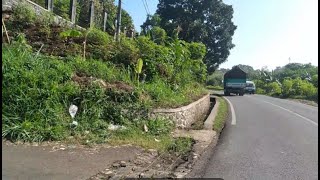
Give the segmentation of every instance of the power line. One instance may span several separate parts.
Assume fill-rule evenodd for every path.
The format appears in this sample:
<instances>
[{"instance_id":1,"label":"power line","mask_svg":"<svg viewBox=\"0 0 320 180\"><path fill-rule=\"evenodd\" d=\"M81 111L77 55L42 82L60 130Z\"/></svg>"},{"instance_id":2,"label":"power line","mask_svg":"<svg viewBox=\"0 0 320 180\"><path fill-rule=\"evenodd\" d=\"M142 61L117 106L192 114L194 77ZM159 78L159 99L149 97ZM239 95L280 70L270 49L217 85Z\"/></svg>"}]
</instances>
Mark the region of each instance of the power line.
<instances>
[{"instance_id":1,"label":"power line","mask_svg":"<svg viewBox=\"0 0 320 180\"><path fill-rule=\"evenodd\" d=\"M147 0L144 0L148 11L149 16L150 15L150 11L148 5Z\"/></svg>"},{"instance_id":2,"label":"power line","mask_svg":"<svg viewBox=\"0 0 320 180\"><path fill-rule=\"evenodd\" d=\"M149 12L148 11L145 3L144 0L142 0L143 5L148 16Z\"/></svg>"}]
</instances>

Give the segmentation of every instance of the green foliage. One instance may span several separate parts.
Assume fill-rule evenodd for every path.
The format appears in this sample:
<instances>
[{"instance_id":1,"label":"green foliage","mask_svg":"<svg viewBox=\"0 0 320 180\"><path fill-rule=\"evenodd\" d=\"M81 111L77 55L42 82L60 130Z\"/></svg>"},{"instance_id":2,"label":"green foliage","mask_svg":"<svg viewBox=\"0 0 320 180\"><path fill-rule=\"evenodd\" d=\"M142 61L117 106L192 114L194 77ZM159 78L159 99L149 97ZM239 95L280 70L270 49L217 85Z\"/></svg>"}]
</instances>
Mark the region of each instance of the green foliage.
<instances>
[{"instance_id":1,"label":"green foliage","mask_svg":"<svg viewBox=\"0 0 320 180\"><path fill-rule=\"evenodd\" d=\"M18 5L14 7L13 14L13 19L24 24L28 24L33 23L36 21L36 14L30 5L28 5L25 3L18 3Z\"/></svg>"},{"instance_id":2,"label":"green foliage","mask_svg":"<svg viewBox=\"0 0 320 180\"><path fill-rule=\"evenodd\" d=\"M110 123L124 125L131 129L138 128L136 121L146 122L150 130L148 143L155 141L153 137L168 133L173 126L166 121L161 120L153 121L147 121L146 114L149 108L174 107L180 107L198 99L208 92L203 86L206 73L206 67L202 60L205 53L205 45L198 43L190 43L180 40L173 40L159 34L163 43L156 44L148 37L141 36L136 39L123 38L120 43L112 42L109 35L97 29L89 29L89 33L75 30L59 31L56 36L59 41L54 41L50 38L50 43L58 42L65 46L60 48L63 50L75 46L82 50L84 35L87 41L86 61L78 57L72 57L70 53L64 59L34 54L23 33L17 37L12 46L3 46L3 78L3 97L7 99L3 101L3 137L15 140L35 141L52 140L64 140L70 136L83 142L87 141L99 143L108 141L112 135L107 129ZM75 119L79 124L76 128L70 128L71 119L67 110L71 104L77 105L79 109ZM136 63L141 67L136 71L147 75L146 81L137 87L133 77ZM166 147L172 144L172 140L158 137L167 143ZM181 147L185 147L189 143L178 143L177 150ZM142 132L138 131L137 137L141 136Z\"/></svg>"},{"instance_id":3,"label":"green foliage","mask_svg":"<svg viewBox=\"0 0 320 180\"><path fill-rule=\"evenodd\" d=\"M219 86L223 87L223 81L222 83L223 77L223 73L220 71L218 70L216 71L207 77L207 79L206 84L208 85L215 86Z\"/></svg>"},{"instance_id":4,"label":"green foliage","mask_svg":"<svg viewBox=\"0 0 320 180\"><path fill-rule=\"evenodd\" d=\"M140 81L139 77L142 71L143 64L143 60L140 58L139 58L135 66L135 72L137 77L136 81L139 87L139 79Z\"/></svg>"},{"instance_id":5,"label":"green foliage","mask_svg":"<svg viewBox=\"0 0 320 180\"><path fill-rule=\"evenodd\" d=\"M56 0L54 1L53 12L56 14L60 16L65 19L70 20L69 14L70 6L70 0Z\"/></svg>"},{"instance_id":6,"label":"green foliage","mask_svg":"<svg viewBox=\"0 0 320 180\"><path fill-rule=\"evenodd\" d=\"M72 37L72 38L79 37L83 36L83 33L82 32L75 29L71 29L64 31L59 34L61 38L65 38Z\"/></svg>"},{"instance_id":7,"label":"green foliage","mask_svg":"<svg viewBox=\"0 0 320 180\"><path fill-rule=\"evenodd\" d=\"M225 89L221 86L215 86L209 85L205 87L208 89L210 89L220 91Z\"/></svg>"},{"instance_id":8,"label":"green foliage","mask_svg":"<svg viewBox=\"0 0 320 180\"><path fill-rule=\"evenodd\" d=\"M53 24L54 20L54 14L51 12L42 12L41 14L41 18L37 19L37 22L43 26L49 29L50 29L49 26Z\"/></svg>"},{"instance_id":9,"label":"green foliage","mask_svg":"<svg viewBox=\"0 0 320 180\"><path fill-rule=\"evenodd\" d=\"M316 74L312 76L312 80L311 81L313 85L317 88L318 88L318 75Z\"/></svg>"},{"instance_id":10,"label":"green foliage","mask_svg":"<svg viewBox=\"0 0 320 180\"><path fill-rule=\"evenodd\" d=\"M172 152L176 152L182 155L186 155L191 151L192 147L192 146L194 143L192 138L188 138L180 137L176 139L175 140L170 146L169 146L167 150Z\"/></svg>"},{"instance_id":11,"label":"green foliage","mask_svg":"<svg viewBox=\"0 0 320 180\"><path fill-rule=\"evenodd\" d=\"M131 40L126 38L124 38L119 42L121 43L117 43L116 46L113 58L112 59L113 62L115 63L124 65L125 67L132 66L135 64L139 57L139 50L136 46L134 42L134 41Z\"/></svg>"},{"instance_id":12,"label":"green foliage","mask_svg":"<svg viewBox=\"0 0 320 180\"><path fill-rule=\"evenodd\" d=\"M34 2L44 8L46 8L45 6L45 2L47 1L39 0L31 0Z\"/></svg>"},{"instance_id":13,"label":"green foliage","mask_svg":"<svg viewBox=\"0 0 320 180\"><path fill-rule=\"evenodd\" d=\"M168 134L174 130L174 124L171 120L163 118L156 118L154 119L149 119L142 121L136 121L135 123L136 127L138 127L143 130L144 129L144 125L146 125L148 129L148 134L153 134L151 135L159 136Z\"/></svg>"},{"instance_id":14,"label":"green foliage","mask_svg":"<svg viewBox=\"0 0 320 180\"><path fill-rule=\"evenodd\" d=\"M137 74L141 74L142 71L143 61L141 58L139 58L135 67L135 71Z\"/></svg>"},{"instance_id":15,"label":"green foliage","mask_svg":"<svg viewBox=\"0 0 320 180\"><path fill-rule=\"evenodd\" d=\"M171 107L173 108L178 107L181 105L186 105L192 101L197 100L204 95L208 93L206 89L201 85L195 82L189 82L189 84L181 85L171 85L163 79L157 78L155 78L152 82L143 84L141 84L141 87L147 91L151 97L154 102L154 107Z\"/></svg>"},{"instance_id":16,"label":"green foliage","mask_svg":"<svg viewBox=\"0 0 320 180\"><path fill-rule=\"evenodd\" d=\"M151 36L154 42L158 44L164 45L165 41L167 37L166 32L165 30L161 28L156 26L157 27L153 27L150 31Z\"/></svg>"},{"instance_id":17,"label":"green foliage","mask_svg":"<svg viewBox=\"0 0 320 180\"><path fill-rule=\"evenodd\" d=\"M264 89L260 88L256 88L256 93L259 94L266 94L266 91Z\"/></svg>"},{"instance_id":18,"label":"green foliage","mask_svg":"<svg viewBox=\"0 0 320 180\"><path fill-rule=\"evenodd\" d=\"M93 28L87 35L87 43L97 45L105 45L111 42L112 38L113 37L110 37L107 33L97 29Z\"/></svg>"},{"instance_id":19,"label":"green foliage","mask_svg":"<svg viewBox=\"0 0 320 180\"><path fill-rule=\"evenodd\" d=\"M284 97L288 97L292 94L293 88L292 90L293 83L291 79L285 79L282 84L282 96Z\"/></svg>"},{"instance_id":20,"label":"green foliage","mask_svg":"<svg viewBox=\"0 0 320 180\"><path fill-rule=\"evenodd\" d=\"M202 60L205 56L206 52L206 46L204 44L200 43L193 42L189 44L188 45L188 49L190 52L191 53L190 58L196 60L200 60L198 59Z\"/></svg>"},{"instance_id":21,"label":"green foliage","mask_svg":"<svg viewBox=\"0 0 320 180\"><path fill-rule=\"evenodd\" d=\"M39 56L34 56L30 48L27 48L24 37L20 36L19 43L13 42L13 45L3 47L3 91L2 96L4 97L2 113L4 117L3 124L3 137L14 140L32 141L55 140L63 140L70 136L83 142L86 141L98 143L105 142L110 138L111 134L106 129L110 123L131 126L135 125L133 120L138 119L143 120L146 116L142 113L151 107L176 107L187 104L203 96L206 92L202 85L192 82L183 86L173 86L164 79L159 78L157 81L150 81L137 88L132 87L133 83L131 79L130 71L116 65L110 62L108 63L91 59L84 61L80 58L67 58L63 61L57 59L53 57ZM173 126L168 123L161 120L157 121L147 121L152 135L157 135L163 133L167 133ZM70 124L72 120L68 113L68 109L71 104L77 105L79 109L75 119L79 124L76 128L70 128ZM89 77L93 77L91 81Z\"/></svg>"},{"instance_id":22,"label":"green foliage","mask_svg":"<svg viewBox=\"0 0 320 180\"><path fill-rule=\"evenodd\" d=\"M218 113L216 117L215 118L213 126L213 130L217 132L218 133L220 133L222 130L224 126L227 119L228 113L228 107L227 103L225 99L221 97L220 96L217 100L219 101Z\"/></svg>"},{"instance_id":23,"label":"green foliage","mask_svg":"<svg viewBox=\"0 0 320 180\"><path fill-rule=\"evenodd\" d=\"M169 36L173 38L178 34L179 38L188 42L201 42L206 45L207 53L204 62L206 63L208 72L210 73L214 72L220 64L226 61L231 49L235 46L232 43L232 37L236 28L232 21L233 15L233 9L231 5L228 5L223 2L218 0L208 1L200 0L202 1L186 1L174 0L170 1L164 0L160 0L158 6L156 13L160 18L160 27L166 30ZM147 22L141 27L145 29L145 28L154 24Z\"/></svg>"},{"instance_id":24,"label":"green foliage","mask_svg":"<svg viewBox=\"0 0 320 180\"><path fill-rule=\"evenodd\" d=\"M151 129L148 133L143 131L143 125L147 122L141 121L135 126L130 126L127 130L116 131L112 133L110 140L108 140L108 143L117 145L122 144L134 144L147 149L156 149L161 152L166 152L177 153L180 155L187 155L187 153L191 151L194 141L190 138L182 138L173 139L169 133L169 129L173 129L167 125L173 125L167 121L160 119L146 121L151 121L153 125L149 124Z\"/></svg>"},{"instance_id":25,"label":"green foliage","mask_svg":"<svg viewBox=\"0 0 320 180\"><path fill-rule=\"evenodd\" d=\"M105 1L94 0L94 14L95 22L94 24L95 28L102 29L103 27L104 9L108 13L107 24L107 32L111 35L113 35L115 31L115 24L114 24L116 17L117 7L112 0L103 0ZM90 24L89 20L89 16L90 0L80 0L79 3L80 7L78 8L79 12L77 24L78 24L82 27L88 28ZM122 33L124 31L124 27L128 28L132 27L134 28L132 17L130 16L128 12L123 9L122 8L121 25L121 29Z\"/></svg>"},{"instance_id":26,"label":"green foliage","mask_svg":"<svg viewBox=\"0 0 320 180\"><path fill-rule=\"evenodd\" d=\"M152 27L159 27L160 25L161 19L159 15L158 14L150 15L148 13L146 21L140 26L142 31L141 32L142 35L146 35L148 34L150 29L152 29Z\"/></svg>"},{"instance_id":27,"label":"green foliage","mask_svg":"<svg viewBox=\"0 0 320 180\"><path fill-rule=\"evenodd\" d=\"M267 84L266 87L266 93L272 95L280 95L281 91L281 88L278 83L274 82Z\"/></svg>"},{"instance_id":28,"label":"green foliage","mask_svg":"<svg viewBox=\"0 0 320 180\"><path fill-rule=\"evenodd\" d=\"M275 78L280 79L278 80L283 81L286 77L290 77L292 79L300 78L305 79L307 78L307 73L312 77L318 74L318 68L309 64L291 63L290 63L282 67L277 67L274 71L273 73Z\"/></svg>"},{"instance_id":29,"label":"green foliage","mask_svg":"<svg viewBox=\"0 0 320 180\"><path fill-rule=\"evenodd\" d=\"M293 79L293 84L292 86L294 90L293 93L293 95L303 95L303 87L304 83L301 78L295 78L297 79Z\"/></svg>"},{"instance_id":30,"label":"green foliage","mask_svg":"<svg viewBox=\"0 0 320 180\"><path fill-rule=\"evenodd\" d=\"M72 72L70 68L62 65L58 60L50 60L43 58L36 58L22 46L17 44L14 48L4 48L3 57L3 91L2 96L7 99L2 102L3 107L2 112L5 117L3 124L3 136L12 139L18 139L28 141L57 140L66 135L65 132L70 117L68 117L64 108L64 103L69 101L79 90L76 86L67 82L70 77Z\"/></svg>"}]
</instances>

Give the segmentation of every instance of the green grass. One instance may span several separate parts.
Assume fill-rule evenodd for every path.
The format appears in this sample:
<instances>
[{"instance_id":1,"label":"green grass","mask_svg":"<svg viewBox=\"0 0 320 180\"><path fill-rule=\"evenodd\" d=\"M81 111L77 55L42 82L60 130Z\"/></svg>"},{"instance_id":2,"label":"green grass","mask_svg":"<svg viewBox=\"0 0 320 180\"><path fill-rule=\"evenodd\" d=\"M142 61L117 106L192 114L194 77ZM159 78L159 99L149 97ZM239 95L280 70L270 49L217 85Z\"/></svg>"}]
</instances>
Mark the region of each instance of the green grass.
<instances>
[{"instance_id":1,"label":"green grass","mask_svg":"<svg viewBox=\"0 0 320 180\"><path fill-rule=\"evenodd\" d=\"M206 92L204 88L195 82L191 82L185 86L174 89L162 79L142 84L138 88L132 80L130 70L116 66L112 64L91 59L84 61L80 58L70 57L62 60L55 57L36 55L29 47L22 43L15 43L11 45L3 45L3 60L2 69L3 73L2 110L3 118L2 125L2 137L9 140L30 142L53 141L61 141L66 143L92 145L102 143L108 143L112 145L131 144L146 148L156 149L162 152L171 152L183 155L188 153L192 148L193 140L189 138L173 138L170 133L175 126L167 120L161 119L154 120L146 118L143 114L151 107L173 107L185 105L200 97ZM117 89L105 89L94 83L85 86L81 86L72 80L73 74L80 74L90 77L101 79L108 83L120 81L135 88L132 92L123 92ZM73 121L67 111L71 104L76 104L79 108L75 120L80 124L74 128L69 125ZM124 125L128 129L123 131L112 131L108 130L109 123ZM143 124L148 126L149 132L143 132Z\"/></svg>"},{"instance_id":2,"label":"green grass","mask_svg":"<svg viewBox=\"0 0 320 180\"><path fill-rule=\"evenodd\" d=\"M179 138L175 139L169 134L164 134L159 136L155 136L143 131L135 129L128 129L130 130L125 130L114 132L111 137L108 141L111 145L118 145L129 144L136 145L143 148L148 149L155 149L159 151L160 152L176 152L180 154L186 154L192 149L193 141L191 138Z\"/></svg>"},{"instance_id":3,"label":"green grass","mask_svg":"<svg viewBox=\"0 0 320 180\"><path fill-rule=\"evenodd\" d=\"M210 85L206 86L207 89L220 91L224 89L223 87L219 86L213 86Z\"/></svg>"},{"instance_id":4,"label":"green grass","mask_svg":"<svg viewBox=\"0 0 320 180\"><path fill-rule=\"evenodd\" d=\"M133 126L134 121L143 121L147 120L144 114L149 108L158 107L164 107L164 108L181 106L189 103L200 97L206 92L204 88L195 82L191 82L184 87L180 87L175 89L169 86L164 79L160 79L143 84L138 88L132 79L130 70L122 67L118 67L113 64L90 59L83 61L81 57L70 57L63 60L53 57L44 56L33 53L29 46L22 43L13 43L13 45L2 45L3 52L2 53L3 60L2 69L3 74L2 109L3 120L2 123L2 137L14 141L26 141L33 142L65 140L71 136L76 140L81 142L100 143L105 143L111 138L112 134L107 129L110 123ZM92 83L85 86L81 86L72 80L73 75L77 73L83 74L88 77L98 78L103 80L108 83L122 82L134 88L132 92L121 91L121 89L105 89L96 83ZM69 127L72 120L67 110L71 104L76 104L79 108L75 120L80 124L75 128ZM149 125L155 129L160 130L163 135L169 131L162 129L165 125L155 123ZM157 143L151 143L151 137L160 135L154 133L150 137L146 144L140 143L143 146L156 146ZM123 141L133 141L128 137L129 140L120 140ZM138 134L132 134L135 136L142 135ZM167 142L164 138L163 142Z\"/></svg>"},{"instance_id":5,"label":"green grass","mask_svg":"<svg viewBox=\"0 0 320 180\"><path fill-rule=\"evenodd\" d=\"M221 132L223 128L228 115L228 106L226 100L222 97L218 97L219 104L217 116L216 115L215 120L213 126L213 130L217 132L218 133L220 133Z\"/></svg>"}]
</instances>

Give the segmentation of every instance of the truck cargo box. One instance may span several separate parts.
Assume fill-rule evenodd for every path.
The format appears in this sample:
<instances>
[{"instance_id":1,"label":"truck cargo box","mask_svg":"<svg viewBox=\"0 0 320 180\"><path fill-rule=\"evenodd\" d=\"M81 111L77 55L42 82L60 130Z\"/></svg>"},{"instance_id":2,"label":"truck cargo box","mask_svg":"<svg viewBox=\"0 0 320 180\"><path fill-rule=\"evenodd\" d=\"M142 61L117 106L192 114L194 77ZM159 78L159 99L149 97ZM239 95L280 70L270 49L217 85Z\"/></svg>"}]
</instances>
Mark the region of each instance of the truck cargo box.
<instances>
[{"instance_id":1,"label":"truck cargo box","mask_svg":"<svg viewBox=\"0 0 320 180\"><path fill-rule=\"evenodd\" d=\"M243 95L245 91L246 84L246 80L247 76L246 72L237 66L235 66L229 71L224 74L224 93L225 95L229 95L231 93L240 94L238 95Z\"/></svg>"}]
</instances>

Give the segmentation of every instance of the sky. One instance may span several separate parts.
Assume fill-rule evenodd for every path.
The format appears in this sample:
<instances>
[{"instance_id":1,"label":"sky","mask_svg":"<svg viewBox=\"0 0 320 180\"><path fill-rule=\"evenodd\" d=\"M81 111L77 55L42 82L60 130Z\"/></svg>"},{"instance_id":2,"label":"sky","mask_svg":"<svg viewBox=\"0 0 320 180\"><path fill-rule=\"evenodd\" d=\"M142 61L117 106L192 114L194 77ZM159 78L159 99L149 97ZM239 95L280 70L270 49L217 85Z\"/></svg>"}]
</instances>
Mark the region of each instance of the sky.
<instances>
[{"instance_id":1,"label":"sky","mask_svg":"<svg viewBox=\"0 0 320 180\"><path fill-rule=\"evenodd\" d=\"M233 37L233 43L236 46L231 50L227 61L219 66L222 68L230 68L235 65L240 64L250 65L255 69L260 69L265 66L270 70L274 69L278 66L283 66L289 63L309 63L318 66L318 0L222 0L227 4L232 5L234 10L233 21L237 28ZM136 30L140 31L140 26L146 19L146 12L142 0L122 0L124 9L132 16ZM158 0L146 0L147 2L150 14L153 14L157 8Z\"/></svg>"}]
</instances>

